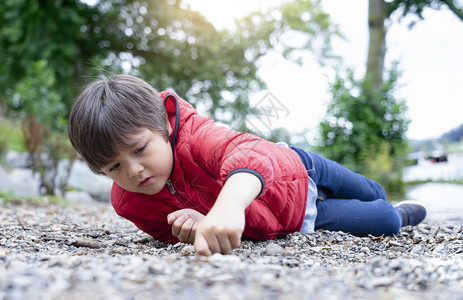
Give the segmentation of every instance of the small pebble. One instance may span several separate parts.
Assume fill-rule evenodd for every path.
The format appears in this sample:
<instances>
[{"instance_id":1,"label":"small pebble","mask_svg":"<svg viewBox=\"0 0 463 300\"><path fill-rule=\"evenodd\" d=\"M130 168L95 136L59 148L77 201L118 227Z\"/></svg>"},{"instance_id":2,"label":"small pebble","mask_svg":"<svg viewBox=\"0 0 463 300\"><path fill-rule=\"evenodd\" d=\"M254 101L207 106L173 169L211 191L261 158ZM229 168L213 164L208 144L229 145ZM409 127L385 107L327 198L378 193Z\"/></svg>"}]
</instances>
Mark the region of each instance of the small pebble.
<instances>
[{"instance_id":1,"label":"small pebble","mask_svg":"<svg viewBox=\"0 0 463 300\"><path fill-rule=\"evenodd\" d=\"M391 246L402 246L402 244L391 240L388 244Z\"/></svg>"},{"instance_id":2,"label":"small pebble","mask_svg":"<svg viewBox=\"0 0 463 300\"><path fill-rule=\"evenodd\" d=\"M423 247L420 245L416 245L418 246L414 246L410 252L412 254L419 255L423 253Z\"/></svg>"},{"instance_id":3,"label":"small pebble","mask_svg":"<svg viewBox=\"0 0 463 300\"><path fill-rule=\"evenodd\" d=\"M432 253L437 255L441 255L445 253L445 245L441 244L440 244L436 246L432 252Z\"/></svg>"},{"instance_id":4,"label":"small pebble","mask_svg":"<svg viewBox=\"0 0 463 300\"><path fill-rule=\"evenodd\" d=\"M74 244L73 245L77 247L84 247L97 249L102 247L103 245L102 243L98 241L84 240L76 240Z\"/></svg>"},{"instance_id":5,"label":"small pebble","mask_svg":"<svg viewBox=\"0 0 463 300\"><path fill-rule=\"evenodd\" d=\"M273 243L269 243L266 247L264 253L265 254L271 256L281 255L282 254L284 249L280 246L277 244Z\"/></svg>"}]
</instances>

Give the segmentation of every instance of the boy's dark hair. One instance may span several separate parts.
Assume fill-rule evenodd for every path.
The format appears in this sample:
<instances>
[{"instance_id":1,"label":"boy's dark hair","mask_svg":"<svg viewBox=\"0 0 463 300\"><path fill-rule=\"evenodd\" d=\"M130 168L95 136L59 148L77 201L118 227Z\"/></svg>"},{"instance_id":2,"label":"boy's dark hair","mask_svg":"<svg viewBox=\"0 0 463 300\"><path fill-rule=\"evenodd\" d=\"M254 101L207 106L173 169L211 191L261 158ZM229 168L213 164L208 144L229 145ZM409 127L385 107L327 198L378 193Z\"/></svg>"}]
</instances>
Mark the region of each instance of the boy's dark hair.
<instances>
[{"instance_id":1,"label":"boy's dark hair","mask_svg":"<svg viewBox=\"0 0 463 300\"><path fill-rule=\"evenodd\" d=\"M169 137L166 121L166 110L158 92L145 81L130 75L117 75L110 78L104 77L87 85L74 104L69 117L68 134L72 144L79 154L86 160L89 167L94 173L103 174L101 167L109 163L118 151L128 146L127 136L136 133L145 128L159 132L167 141Z\"/></svg>"}]
</instances>

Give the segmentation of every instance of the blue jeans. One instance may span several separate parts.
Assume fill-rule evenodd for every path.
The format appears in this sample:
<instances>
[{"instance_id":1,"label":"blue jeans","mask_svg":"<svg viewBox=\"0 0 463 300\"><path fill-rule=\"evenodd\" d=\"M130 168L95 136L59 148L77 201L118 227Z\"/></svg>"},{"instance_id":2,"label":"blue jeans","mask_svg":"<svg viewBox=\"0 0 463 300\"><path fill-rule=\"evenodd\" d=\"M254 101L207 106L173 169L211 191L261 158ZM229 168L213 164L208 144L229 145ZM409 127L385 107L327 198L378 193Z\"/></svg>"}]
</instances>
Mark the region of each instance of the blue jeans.
<instances>
[{"instance_id":1,"label":"blue jeans","mask_svg":"<svg viewBox=\"0 0 463 300\"><path fill-rule=\"evenodd\" d=\"M300 157L307 170L309 175L315 183L318 189L319 195L317 202L316 200L317 216L315 222L315 230L323 229L324 230L348 232L357 236L366 236L370 234L375 236L397 234L401 227L401 219L399 214L395 208L386 200L386 193L380 184L348 169L341 165L333 161L316 154L295 147L291 147Z\"/></svg>"}]
</instances>

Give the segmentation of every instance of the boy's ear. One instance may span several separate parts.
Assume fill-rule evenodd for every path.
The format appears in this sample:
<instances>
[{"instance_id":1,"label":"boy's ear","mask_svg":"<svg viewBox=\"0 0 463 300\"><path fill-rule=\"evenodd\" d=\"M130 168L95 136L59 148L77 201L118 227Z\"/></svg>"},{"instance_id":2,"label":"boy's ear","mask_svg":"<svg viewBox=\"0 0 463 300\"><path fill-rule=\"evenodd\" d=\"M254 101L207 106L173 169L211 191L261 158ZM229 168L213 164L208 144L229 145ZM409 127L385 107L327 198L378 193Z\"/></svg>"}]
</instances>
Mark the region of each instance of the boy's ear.
<instances>
[{"instance_id":1,"label":"boy's ear","mask_svg":"<svg viewBox=\"0 0 463 300\"><path fill-rule=\"evenodd\" d=\"M169 136L171 136L172 132L173 132L172 127L169 121L167 113L164 113L166 122L166 124Z\"/></svg>"}]
</instances>

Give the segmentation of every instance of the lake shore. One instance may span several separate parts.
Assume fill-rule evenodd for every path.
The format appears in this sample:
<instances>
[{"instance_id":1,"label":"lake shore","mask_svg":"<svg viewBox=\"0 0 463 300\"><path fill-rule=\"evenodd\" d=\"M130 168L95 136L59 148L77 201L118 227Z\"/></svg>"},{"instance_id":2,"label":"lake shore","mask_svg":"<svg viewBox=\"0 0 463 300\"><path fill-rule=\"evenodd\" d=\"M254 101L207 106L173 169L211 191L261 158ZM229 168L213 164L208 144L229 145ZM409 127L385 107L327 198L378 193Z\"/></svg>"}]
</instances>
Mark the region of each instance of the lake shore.
<instances>
[{"instance_id":1,"label":"lake shore","mask_svg":"<svg viewBox=\"0 0 463 300\"><path fill-rule=\"evenodd\" d=\"M61 205L50 204L36 205L25 203L2 206L0 214L0 299L307 299L311 298L340 299L463 299L463 219L448 220L428 219L416 228L404 227L397 236L357 238L347 233L320 231L310 234L293 233L284 239L261 242L246 241L230 255L214 255L210 257L198 257L190 244L167 245L154 241L127 221L117 216L108 203Z\"/></svg>"}]
</instances>

